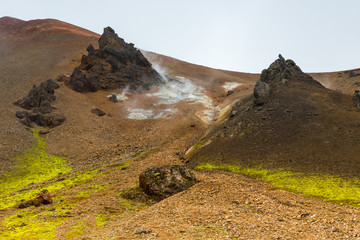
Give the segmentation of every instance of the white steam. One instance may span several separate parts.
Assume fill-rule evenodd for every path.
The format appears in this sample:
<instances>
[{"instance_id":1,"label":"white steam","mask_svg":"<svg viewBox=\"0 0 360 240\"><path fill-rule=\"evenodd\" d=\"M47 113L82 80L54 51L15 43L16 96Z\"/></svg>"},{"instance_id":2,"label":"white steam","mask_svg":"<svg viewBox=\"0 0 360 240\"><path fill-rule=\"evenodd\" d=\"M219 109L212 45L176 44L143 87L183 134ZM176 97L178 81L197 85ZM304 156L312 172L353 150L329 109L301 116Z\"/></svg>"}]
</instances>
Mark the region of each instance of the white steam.
<instances>
[{"instance_id":1,"label":"white steam","mask_svg":"<svg viewBox=\"0 0 360 240\"><path fill-rule=\"evenodd\" d=\"M169 113L173 113L176 112L176 109L165 109L156 113L155 111L150 109L134 108L128 108L127 110L130 112L127 118L132 119L140 120L149 119L159 119L157 118L168 116Z\"/></svg>"},{"instance_id":2,"label":"white steam","mask_svg":"<svg viewBox=\"0 0 360 240\"><path fill-rule=\"evenodd\" d=\"M207 123L213 121L215 109L210 98L204 93L203 87L195 85L191 80L178 76L174 79L169 79L166 75L165 71L157 65L153 65L153 66L163 79L165 83L157 88L156 90L146 94L145 97L152 99L156 99L152 106L146 108L142 108L138 106L128 106L126 109L128 113L127 118L140 120L147 119L155 119L163 117L170 117L172 113L176 113L177 109L168 105L173 105L180 102L189 102L189 104L201 104L203 108L194 114ZM125 90L120 94L116 95L118 100L126 100L126 92ZM166 109L161 105L167 105ZM141 100L146 102L146 99Z\"/></svg>"},{"instance_id":3,"label":"white steam","mask_svg":"<svg viewBox=\"0 0 360 240\"><path fill-rule=\"evenodd\" d=\"M232 91L239 86L243 85L241 84L243 83L231 82L225 82L225 83L222 87L227 91Z\"/></svg>"}]
</instances>

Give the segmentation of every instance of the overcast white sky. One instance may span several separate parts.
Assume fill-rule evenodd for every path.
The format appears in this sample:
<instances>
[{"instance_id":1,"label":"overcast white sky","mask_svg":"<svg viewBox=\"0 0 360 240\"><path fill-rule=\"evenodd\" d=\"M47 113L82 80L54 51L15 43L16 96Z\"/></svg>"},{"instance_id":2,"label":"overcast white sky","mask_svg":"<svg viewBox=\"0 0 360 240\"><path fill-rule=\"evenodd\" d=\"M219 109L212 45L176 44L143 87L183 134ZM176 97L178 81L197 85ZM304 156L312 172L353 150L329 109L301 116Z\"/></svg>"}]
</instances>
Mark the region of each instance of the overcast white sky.
<instances>
[{"instance_id":1,"label":"overcast white sky","mask_svg":"<svg viewBox=\"0 0 360 240\"><path fill-rule=\"evenodd\" d=\"M193 63L224 69L246 72L260 72L276 59L279 52L286 58L292 58L305 72L317 72L343 70L360 67L360 0L197 0L101 0L60 0L56 1L46 0L0 0L0 16L10 16L26 20L48 18L54 18L80 26L101 34L104 26L111 26L125 41L134 43L138 48L163 54Z\"/></svg>"}]
</instances>

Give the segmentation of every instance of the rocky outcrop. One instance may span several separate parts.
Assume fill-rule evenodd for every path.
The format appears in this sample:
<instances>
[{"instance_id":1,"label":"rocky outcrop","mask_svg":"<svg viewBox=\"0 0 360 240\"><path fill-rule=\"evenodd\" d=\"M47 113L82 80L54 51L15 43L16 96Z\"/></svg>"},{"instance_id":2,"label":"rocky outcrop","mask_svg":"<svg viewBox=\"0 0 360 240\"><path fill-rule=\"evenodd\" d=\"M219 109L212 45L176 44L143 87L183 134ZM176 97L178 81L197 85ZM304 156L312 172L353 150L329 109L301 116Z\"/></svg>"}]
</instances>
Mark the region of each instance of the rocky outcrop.
<instances>
[{"instance_id":1,"label":"rocky outcrop","mask_svg":"<svg viewBox=\"0 0 360 240\"><path fill-rule=\"evenodd\" d=\"M151 64L143 55L140 51L134 47L134 44L128 44L114 32L113 28L107 27L99 40L99 49L95 49L91 44L87 47L88 55L83 55L81 61L81 65L75 69L69 80L65 83L74 90L80 92L94 92L101 89L104 90L128 88L131 91L144 91L149 90L152 86L161 84L163 81L162 77L152 68Z\"/></svg>"},{"instance_id":2,"label":"rocky outcrop","mask_svg":"<svg viewBox=\"0 0 360 240\"><path fill-rule=\"evenodd\" d=\"M65 120L65 116L57 113L53 113L54 108L50 105L52 101L56 100L55 93L55 89L59 89L59 85L53 79L49 79L38 86L34 86L30 91L26 97L15 102L14 104L23 108L27 111L16 111L16 117L20 119L20 122L27 126L32 127L34 123L40 126L51 127L55 127L62 124Z\"/></svg>"},{"instance_id":3,"label":"rocky outcrop","mask_svg":"<svg viewBox=\"0 0 360 240\"><path fill-rule=\"evenodd\" d=\"M314 80L311 76L304 73L302 71L295 63L294 61L289 59L285 60L280 54L278 59L270 65L268 69L264 69L261 74L260 78L257 82L254 89L254 95L255 99L254 101L256 105L261 105L265 103L269 98L277 89L280 86L287 83L289 81L293 81L297 79L300 79L322 87L320 83Z\"/></svg>"},{"instance_id":4,"label":"rocky outcrop","mask_svg":"<svg viewBox=\"0 0 360 240\"><path fill-rule=\"evenodd\" d=\"M140 174L139 178L140 186L147 194L159 199L163 199L177 193L187 189L194 185L196 183L196 179L193 173L186 169L185 166L179 165L168 165L164 166L158 166L150 167Z\"/></svg>"},{"instance_id":5,"label":"rocky outcrop","mask_svg":"<svg viewBox=\"0 0 360 240\"><path fill-rule=\"evenodd\" d=\"M353 100L354 104L358 109L359 111L360 109L360 92L359 90L355 90L353 97Z\"/></svg>"}]
</instances>

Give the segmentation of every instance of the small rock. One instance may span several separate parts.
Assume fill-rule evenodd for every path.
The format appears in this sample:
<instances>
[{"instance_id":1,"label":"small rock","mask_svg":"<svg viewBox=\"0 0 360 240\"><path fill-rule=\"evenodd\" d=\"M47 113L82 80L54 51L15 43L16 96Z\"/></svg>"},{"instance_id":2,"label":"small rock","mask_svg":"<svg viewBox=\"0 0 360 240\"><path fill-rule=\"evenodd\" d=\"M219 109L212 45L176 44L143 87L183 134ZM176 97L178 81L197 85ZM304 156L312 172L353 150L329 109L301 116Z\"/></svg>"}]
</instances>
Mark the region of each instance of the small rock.
<instances>
[{"instance_id":1,"label":"small rock","mask_svg":"<svg viewBox=\"0 0 360 240\"><path fill-rule=\"evenodd\" d=\"M34 200L34 204L36 208L37 207L41 205L43 205L52 204L53 202L52 198L48 190L44 190L42 191L38 194Z\"/></svg>"},{"instance_id":2,"label":"small rock","mask_svg":"<svg viewBox=\"0 0 360 240\"><path fill-rule=\"evenodd\" d=\"M34 205L34 200L27 200L29 201L24 201L19 204L17 208L21 209L26 208L27 208Z\"/></svg>"},{"instance_id":3,"label":"small rock","mask_svg":"<svg viewBox=\"0 0 360 240\"><path fill-rule=\"evenodd\" d=\"M96 109L91 109L91 112L101 117L102 116L106 115L106 113L100 109L98 108L94 108Z\"/></svg>"},{"instance_id":4,"label":"small rock","mask_svg":"<svg viewBox=\"0 0 360 240\"><path fill-rule=\"evenodd\" d=\"M115 94L110 94L112 95L108 96L109 100L114 103L117 103L118 102L117 98Z\"/></svg>"},{"instance_id":5,"label":"small rock","mask_svg":"<svg viewBox=\"0 0 360 240\"><path fill-rule=\"evenodd\" d=\"M229 90L226 95L227 96L228 96L234 93L234 91L233 90Z\"/></svg>"},{"instance_id":6,"label":"small rock","mask_svg":"<svg viewBox=\"0 0 360 240\"><path fill-rule=\"evenodd\" d=\"M229 117L230 119L234 117L235 115L236 117L237 111L233 110L230 114Z\"/></svg>"},{"instance_id":7,"label":"small rock","mask_svg":"<svg viewBox=\"0 0 360 240\"><path fill-rule=\"evenodd\" d=\"M148 234L152 233L152 229L145 230L143 229L138 229L137 231L136 229L136 234Z\"/></svg>"},{"instance_id":8,"label":"small rock","mask_svg":"<svg viewBox=\"0 0 360 240\"><path fill-rule=\"evenodd\" d=\"M39 131L39 134L44 135L49 133L50 131L47 129L43 129Z\"/></svg>"},{"instance_id":9,"label":"small rock","mask_svg":"<svg viewBox=\"0 0 360 240\"><path fill-rule=\"evenodd\" d=\"M310 215L309 213L303 213L305 214L301 214L301 218L304 218Z\"/></svg>"},{"instance_id":10,"label":"small rock","mask_svg":"<svg viewBox=\"0 0 360 240\"><path fill-rule=\"evenodd\" d=\"M37 207L41 205L43 205L52 204L53 202L52 198L48 190L43 190L37 195L35 199L21 202L18 206L17 208L21 209L31 207L29 206L33 206ZM51 209L50 211L52 211Z\"/></svg>"}]
</instances>

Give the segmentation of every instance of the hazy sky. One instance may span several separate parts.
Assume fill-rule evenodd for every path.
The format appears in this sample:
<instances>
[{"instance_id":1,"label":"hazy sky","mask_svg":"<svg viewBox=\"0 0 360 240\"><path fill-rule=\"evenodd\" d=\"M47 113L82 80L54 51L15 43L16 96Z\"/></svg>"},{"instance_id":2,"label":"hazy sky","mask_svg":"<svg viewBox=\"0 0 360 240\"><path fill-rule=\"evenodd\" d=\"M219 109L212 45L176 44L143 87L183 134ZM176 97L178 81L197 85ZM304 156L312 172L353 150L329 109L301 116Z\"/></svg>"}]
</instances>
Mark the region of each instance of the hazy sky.
<instances>
[{"instance_id":1,"label":"hazy sky","mask_svg":"<svg viewBox=\"0 0 360 240\"><path fill-rule=\"evenodd\" d=\"M46 0L0 0L0 16L10 16L26 20L46 18L54 18L80 26L101 34L104 26L111 26L125 41L134 43L138 48L159 53L190 62L217 68L246 72L258 72L267 67L280 53L286 58L292 58L305 72L318 72L351 69L360 67L360 0L220 0L216 1L206 0L107 0L100 1L92 0L60 0L56 1Z\"/></svg>"}]
</instances>

